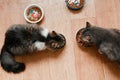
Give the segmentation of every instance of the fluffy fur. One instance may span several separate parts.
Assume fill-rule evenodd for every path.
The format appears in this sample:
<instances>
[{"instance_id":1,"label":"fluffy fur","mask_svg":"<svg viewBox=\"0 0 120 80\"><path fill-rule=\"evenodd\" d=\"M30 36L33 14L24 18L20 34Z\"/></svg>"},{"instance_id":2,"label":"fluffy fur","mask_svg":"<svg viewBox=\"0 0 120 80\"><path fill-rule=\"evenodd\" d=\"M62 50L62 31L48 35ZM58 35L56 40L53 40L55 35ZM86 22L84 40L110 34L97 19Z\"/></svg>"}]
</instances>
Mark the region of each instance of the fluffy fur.
<instances>
[{"instance_id":1,"label":"fluffy fur","mask_svg":"<svg viewBox=\"0 0 120 80\"><path fill-rule=\"evenodd\" d=\"M99 27L98 27L91 25L88 21L86 24L86 27L81 29L81 31L80 29L81 35L79 37L80 41L78 41L78 43L84 45L82 46L88 47L94 45L96 45L98 49L99 52L104 55L109 59L112 61L115 61L120 62L120 31L116 29L106 29Z\"/></svg>"},{"instance_id":2,"label":"fluffy fur","mask_svg":"<svg viewBox=\"0 0 120 80\"><path fill-rule=\"evenodd\" d=\"M18 62L15 61L14 56L15 55L22 55L27 53L31 53L35 51L40 51L46 49L54 50L59 44L57 43L60 41L62 41L61 34L56 33L55 31L49 32L47 29L39 27L38 25L34 24L25 24L27 25L15 24L17 25L12 25L7 31L5 35L5 39L3 47L1 53L1 65L5 71L10 72L12 72L17 73L22 71L25 70L25 66L24 63ZM56 45L52 45L54 44L55 41L56 43Z\"/></svg>"}]
</instances>

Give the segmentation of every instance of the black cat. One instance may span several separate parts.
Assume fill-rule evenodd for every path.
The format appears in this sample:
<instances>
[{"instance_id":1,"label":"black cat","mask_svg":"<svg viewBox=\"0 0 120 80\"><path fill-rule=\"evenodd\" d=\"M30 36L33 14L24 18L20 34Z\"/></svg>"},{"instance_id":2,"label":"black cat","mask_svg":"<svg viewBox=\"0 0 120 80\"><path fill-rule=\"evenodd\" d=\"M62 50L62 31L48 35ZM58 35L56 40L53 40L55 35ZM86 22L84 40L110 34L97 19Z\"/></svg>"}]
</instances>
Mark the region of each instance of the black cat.
<instances>
[{"instance_id":1,"label":"black cat","mask_svg":"<svg viewBox=\"0 0 120 80\"><path fill-rule=\"evenodd\" d=\"M113 61L115 61L120 62L120 31L116 29L106 29L99 27L98 27L91 25L88 21L86 24L86 27L79 30L76 37L78 44L79 44L85 47L89 47L93 45L97 46L99 53L103 54L108 58Z\"/></svg>"},{"instance_id":2,"label":"black cat","mask_svg":"<svg viewBox=\"0 0 120 80\"><path fill-rule=\"evenodd\" d=\"M22 71L25 70L25 66L24 63L18 62L15 61L14 56L15 55L21 55L27 53L31 53L35 51L40 51L46 49L54 50L59 49L63 47L64 47L65 43L65 39L62 34L59 34L54 31L50 32L47 29L39 27L38 25L34 24L29 24L23 25L17 24L12 26L7 30L7 31L5 35L5 39L4 44L2 49L0 59L1 57L1 65L5 71L6 70L8 72L12 72L17 73Z\"/></svg>"}]
</instances>

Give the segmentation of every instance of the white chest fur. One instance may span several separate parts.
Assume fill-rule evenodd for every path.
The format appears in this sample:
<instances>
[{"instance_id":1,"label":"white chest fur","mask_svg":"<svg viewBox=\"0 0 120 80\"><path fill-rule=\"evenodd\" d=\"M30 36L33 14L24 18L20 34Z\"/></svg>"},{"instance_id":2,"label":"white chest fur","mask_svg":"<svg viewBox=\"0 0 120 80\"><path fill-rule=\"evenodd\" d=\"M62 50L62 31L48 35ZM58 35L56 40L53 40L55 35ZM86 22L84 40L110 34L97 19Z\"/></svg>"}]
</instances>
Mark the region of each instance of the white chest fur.
<instances>
[{"instance_id":1,"label":"white chest fur","mask_svg":"<svg viewBox=\"0 0 120 80\"><path fill-rule=\"evenodd\" d=\"M34 43L34 46L37 50L42 51L40 50L45 50L46 48L45 43L43 42L37 41Z\"/></svg>"},{"instance_id":2,"label":"white chest fur","mask_svg":"<svg viewBox=\"0 0 120 80\"><path fill-rule=\"evenodd\" d=\"M43 37L47 38L49 32L48 29L44 28L43 29L41 32L42 36L45 36Z\"/></svg>"}]
</instances>

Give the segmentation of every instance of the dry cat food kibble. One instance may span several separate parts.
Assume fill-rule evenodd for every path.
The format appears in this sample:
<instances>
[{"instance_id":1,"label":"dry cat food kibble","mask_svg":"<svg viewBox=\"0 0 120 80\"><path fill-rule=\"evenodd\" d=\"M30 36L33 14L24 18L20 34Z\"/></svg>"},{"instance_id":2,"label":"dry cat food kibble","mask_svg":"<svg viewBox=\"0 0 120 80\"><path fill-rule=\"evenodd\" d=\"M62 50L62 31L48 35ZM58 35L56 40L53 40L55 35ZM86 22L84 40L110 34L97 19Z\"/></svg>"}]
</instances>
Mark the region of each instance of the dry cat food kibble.
<instances>
[{"instance_id":1,"label":"dry cat food kibble","mask_svg":"<svg viewBox=\"0 0 120 80\"><path fill-rule=\"evenodd\" d=\"M36 21L39 20L42 14L40 9L36 7L31 7L33 8L28 9L27 14L27 18L32 21Z\"/></svg>"}]
</instances>

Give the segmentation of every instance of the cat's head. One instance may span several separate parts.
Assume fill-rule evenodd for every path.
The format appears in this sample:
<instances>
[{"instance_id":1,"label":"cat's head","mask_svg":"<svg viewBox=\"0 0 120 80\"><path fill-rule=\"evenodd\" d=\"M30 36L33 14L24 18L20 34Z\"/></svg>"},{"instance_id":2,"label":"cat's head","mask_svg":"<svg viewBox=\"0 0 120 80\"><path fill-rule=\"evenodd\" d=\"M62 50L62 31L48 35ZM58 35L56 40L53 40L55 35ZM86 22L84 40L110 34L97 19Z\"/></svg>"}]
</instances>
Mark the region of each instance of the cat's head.
<instances>
[{"instance_id":1,"label":"cat's head","mask_svg":"<svg viewBox=\"0 0 120 80\"><path fill-rule=\"evenodd\" d=\"M60 49L64 47L66 43L66 41L65 37L61 34L54 31L53 31L49 33L46 43L47 48L50 50L55 50Z\"/></svg>"},{"instance_id":2,"label":"cat's head","mask_svg":"<svg viewBox=\"0 0 120 80\"><path fill-rule=\"evenodd\" d=\"M86 47L88 47L94 45L95 41L95 40L92 27L95 27L93 26L88 22L86 22L86 27L81 29L77 32L76 39L79 45Z\"/></svg>"}]
</instances>

